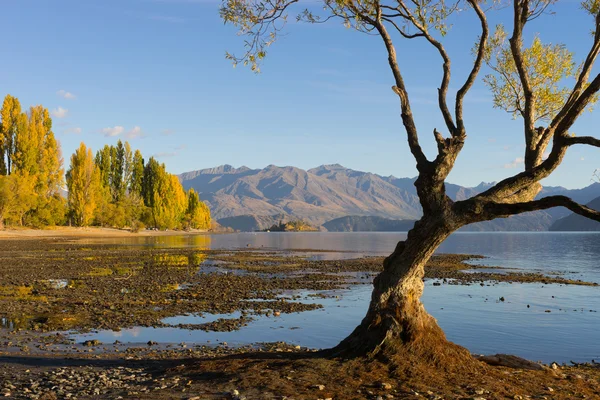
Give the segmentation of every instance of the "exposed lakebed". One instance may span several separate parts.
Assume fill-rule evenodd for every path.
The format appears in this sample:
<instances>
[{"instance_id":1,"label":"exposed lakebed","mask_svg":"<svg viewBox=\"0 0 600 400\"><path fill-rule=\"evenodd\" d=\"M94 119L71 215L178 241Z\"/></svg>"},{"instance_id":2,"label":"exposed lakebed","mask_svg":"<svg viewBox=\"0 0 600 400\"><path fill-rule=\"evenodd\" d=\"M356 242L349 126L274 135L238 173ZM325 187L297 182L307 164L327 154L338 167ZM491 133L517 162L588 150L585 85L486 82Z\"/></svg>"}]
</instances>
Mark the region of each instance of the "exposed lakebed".
<instances>
[{"instance_id":1,"label":"exposed lakebed","mask_svg":"<svg viewBox=\"0 0 600 400\"><path fill-rule=\"evenodd\" d=\"M121 245L62 241L4 241L0 254L2 281L0 296L4 351L47 352L81 351L77 343L96 340L104 344L91 350L95 353L150 342L162 346L185 343L189 346L222 344L235 345L282 341L303 347L320 348L332 346L351 332L364 315L370 297L372 277L380 270L383 257L358 258L365 253L316 250L231 249L211 250L204 246ZM436 317L450 339L477 353L510 353L545 362L587 361L600 358L600 347L596 339L600 289L592 284L568 279L575 274L545 273L493 266L490 260L472 256L446 255L434 258L427 269L426 291L423 300L427 309ZM40 333L58 331L63 334L44 339ZM21 328L20 335L10 332ZM118 345L106 347L116 341Z\"/></svg>"}]
</instances>

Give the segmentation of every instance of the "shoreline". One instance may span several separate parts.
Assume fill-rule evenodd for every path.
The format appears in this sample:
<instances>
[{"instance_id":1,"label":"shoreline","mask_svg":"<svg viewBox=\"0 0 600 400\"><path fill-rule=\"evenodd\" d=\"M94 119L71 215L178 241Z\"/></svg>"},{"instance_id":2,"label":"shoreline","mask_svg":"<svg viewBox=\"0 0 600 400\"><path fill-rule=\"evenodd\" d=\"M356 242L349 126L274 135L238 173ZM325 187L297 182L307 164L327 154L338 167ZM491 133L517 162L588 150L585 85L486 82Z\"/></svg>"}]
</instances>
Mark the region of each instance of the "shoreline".
<instances>
[{"instance_id":1,"label":"shoreline","mask_svg":"<svg viewBox=\"0 0 600 400\"><path fill-rule=\"evenodd\" d=\"M252 320L317 309L325 297L307 297L307 303L298 302L293 290L311 290L324 293L351 284L363 285L382 268L383 256L342 260L322 260L302 259L300 250L293 253L260 249L217 250L160 248L121 248L106 244L93 244L65 241L59 238L106 237L127 237L130 232L89 227L81 233L93 236L73 236L73 229L45 231L51 234L28 236L27 230L0 245L0 277L4 282L0 288L3 317L17 317L13 332L5 329L0 338L0 394L12 398L37 399L79 398L210 399L370 399L456 399L460 398L519 399L549 395L555 399L567 399L578 393L593 398L600 398L600 368L597 364L537 366L538 370L500 366L490 367L482 362L476 373L459 373L460 364L445 372L432 365L413 365L400 360L397 371L377 361L330 359L306 348L283 343L258 343L237 347L218 340L207 344L187 342L166 343L158 339L140 343L71 340L67 332L132 327L158 327L196 329L223 332L236 330ZM481 282L527 283L532 282L583 285L590 284L487 266L465 264L466 260L479 257L455 254L433 257L425 274L433 286L463 284L479 288ZM164 325L164 317L193 313L230 314L240 310L247 313L206 323ZM147 236L164 236L165 232L149 231ZM17 320L31 314L32 320ZM283 298L278 294L292 290Z\"/></svg>"},{"instance_id":2,"label":"shoreline","mask_svg":"<svg viewBox=\"0 0 600 400\"><path fill-rule=\"evenodd\" d=\"M153 230L142 230L138 232L134 232L124 229L96 227L87 227L83 228L77 227L56 227L48 229L35 229L25 228L21 229L9 228L0 231L0 240L7 239L20 239L45 238L49 239L58 238L83 238L87 237L100 238L140 237L167 236L189 236L215 234L219 232L211 232L207 230L197 230L185 231L171 230L167 231Z\"/></svg>"}]
</instances>

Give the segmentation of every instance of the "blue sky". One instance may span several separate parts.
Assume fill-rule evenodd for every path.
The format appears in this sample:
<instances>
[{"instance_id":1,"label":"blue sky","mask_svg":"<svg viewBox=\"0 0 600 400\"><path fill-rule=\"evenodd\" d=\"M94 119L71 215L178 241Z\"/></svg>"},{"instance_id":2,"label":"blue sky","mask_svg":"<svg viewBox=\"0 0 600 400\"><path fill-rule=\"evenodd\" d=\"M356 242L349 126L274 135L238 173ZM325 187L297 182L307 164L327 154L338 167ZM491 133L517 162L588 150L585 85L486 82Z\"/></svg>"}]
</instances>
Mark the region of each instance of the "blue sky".
<instances>
[{"instance_id":1,"label":"blue sky","mask_svg":"<svg viewBox=\"0 0 600 400\"><path fill-rule=\"evenodd\" d=\"M0 0L1 17L0 96L8 93L19 98L24 106L43 104L54 113L54 130L62 145L65 162L82 140L95 150L120 139L129 140L133 147L166 163L169 172L177 173L225 164L261 168L270 164L309 168L324 164L339 163L349 168L401 177L417 175L400 120L398 99L389 87L393 84L381 39L344 29L338 22L323 25L289 24L286 35L271 48L259 76L242 67L234 68L224 57L225 51L241 51L242 40L231 26L224 26L218 15L219 1L209 0ZM491 95L479 79L465 101L468 141L448 181L468 186L500 180L522 169L523 143L521 121L493 107ZM401 65L412 101L423 147L433 159L434 153L433 127L443 131L444 126L434 100L441 75L439 56L422 41L396 40ZM577 2L565 1L554 7L555 13L536 20L528 26L528 41L537 31L544 42L565 43L581 60L590 44L591 19L578 9ZM452 90L460 86L469 70L470 51L477 34L477 21L469 11L456 17L445 43L453 60ZM597 148L573 147L560 168L545 184L575 188L589 185L593 171L600 166ZM579 135L597 135L600 112L585 114L573 129ZM509 19L508 9L490 14L490 26Z\"/></svg>"}]
</instances>

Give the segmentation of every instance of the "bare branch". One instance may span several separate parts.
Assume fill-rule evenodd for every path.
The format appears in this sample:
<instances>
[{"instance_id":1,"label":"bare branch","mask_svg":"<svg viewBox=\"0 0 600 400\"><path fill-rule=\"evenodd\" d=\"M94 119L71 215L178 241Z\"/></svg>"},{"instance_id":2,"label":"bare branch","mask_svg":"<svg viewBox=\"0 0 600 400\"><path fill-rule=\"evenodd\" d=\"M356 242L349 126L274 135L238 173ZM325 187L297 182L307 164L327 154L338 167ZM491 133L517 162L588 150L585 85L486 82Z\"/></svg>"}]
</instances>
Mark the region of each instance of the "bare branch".
<instances>
[{"instance_id":1,"label":"bare branch","mask_svg":"<svg viewBox=\"0 0 600 400\"><path fill-rule=\"evenodd\" d=\"M408 136L409 147L417 163L417 170L423 170L429 163L419 143L418 132L413 117L408 94L397 60L396 50L389 34L382 22L380 14L382 10L378 9L377 19L374 20L365 15L366 20L374 26L379 33L383 40L388 54L388 61L394 77L395 85L392 89L399 97L401 105L402 120Z\"/></svg>"},{"instance_id":2,"label":"bare branch","mask_svg":"<svg viewBox=\"0 0 600 400\"><path fill-rule=\"evenodd\" d=\"M514 0L514 24L512 37L509 39L511 51L524 93L525 101L524 113L526 146L527 149L531 148L531 141L534 135L535 109L534 100L534 96L528 74L525 68L525 63L522 51L522 41L523 29L528 20L529 14L529 0ZM530 167L526 164L526 168Z\"/></svg>"},{"instance_id":3,"label":"bare branch","mask_svg":"<svg viewBox=\"0 0 600 400\"><path fill-rule=\"evenodd\" d=\"M598 13L595 18L595 31L593 44L584 62L580 73L576 83L570 95L561 111L554 118L550 125L551 130L559 124L573 106L576 104L585 88L585 86L588 82L591 71L595 63L597 57L600 52L600 13Z\"/></svg>"},{"instance_id":4,"label":"bare branch","mask_svg":"<svg viewBox=\"0 0 600 400\"><path fill-rule=\"evenodd\" d=\"M572 126L580 115L591 102L600 89L600 74L598 74L573 104L565 114L556 127L556 134L566 136L568 131Z\"/></svg>"},{"instance_id":5,"label":"bare branch","mask_svg":"<svg viewBox=\"0 0 600 400\"><path fill-rule=\"evenodd\" d=\"M443 60L443 75L441 85L438 91L438 104L443 116L445 122L448 129L454 137L456 134L456 126L448 107L446 98L451 76L451 63L449 55L443 45L431 35L427 27L421 24L404 4L403 1L399 0L399 4L402 8L406 17L422 34L422 36L426 38L428 42L436 48Z\"/></svg>"},{"instance_id":6,"label":"bare branch","mask_svg":"<svg viewBox=\"0 0 600 400\"><path fill-rule=\"evenodd\" d=\"M382 18L381 19L389 23L404 37L408 39L412 39L420 37L424 37L425 36L421 33L409 34L407 33L398 26L394 20L382 14Z\"/></svg>"},{"instance_id":7,"label":"bare branch","mask_svg":"<svg viewBox=\"0 0 600 400\"><path fill-rule=\"evenodd\" d=\"M594 137L588 136L583 136L579 137L575 136L577 137L570 137L566 139L565 139L567 144L569 145L582 144L588 145L596 147L600 147L600 139Z\"/></svg>"},{"instance_id":8,"label":"bare branch","mask_svg":"<svg viewBox=\"0 0 600 400\"><path fill-rule=\"evenodd\" d=\"M508 204L496 203L492 202L484 205L484 210L491 213L496 216L507 216L519 214L526 212L542 210L561 206L567 208L575 213L596 221L600 221L600 212L580 204L565 196L550 196L541 199L528 202Z\"/></svg>"},{"instance_id":9,"label":"bare branch","mask_svg":"<svg viewBox=\"0 0 600 400\"><path fill-rule=\"evenodd\" d=\"M457 133L463 137L465 134L465 130L463 116L463 102L465 96L474 83L479 73L484 58L487 39L489 35L489 30L486 17L476 0L468 0L469 4L473 7L481 23L481 27L482 31L479 43L476 59L472 69L466 81L457 93L456 99L455 110L457 126Z\"/></svg>"}]
</instances>

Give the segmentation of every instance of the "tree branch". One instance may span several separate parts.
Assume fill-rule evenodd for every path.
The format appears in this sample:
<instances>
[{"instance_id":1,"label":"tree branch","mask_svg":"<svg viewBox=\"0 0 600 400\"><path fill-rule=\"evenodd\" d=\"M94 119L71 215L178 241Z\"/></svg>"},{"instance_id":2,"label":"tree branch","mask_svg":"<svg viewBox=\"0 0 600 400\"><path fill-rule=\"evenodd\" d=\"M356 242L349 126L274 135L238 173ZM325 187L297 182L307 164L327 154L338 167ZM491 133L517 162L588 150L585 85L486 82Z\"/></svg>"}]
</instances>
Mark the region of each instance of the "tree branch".
<instances>
[{"instance_id":1,"label":"tree branch","mask_svg":"<svg viewBox=\"0 0 600 400\"><path fill-rule=\"evenodd\" d=\"M565 139L567 145L584 144L597 147L600 147L600 139L589 136L583 136L579 137L575 136L577 137L570 137Z\"/></svg>"},{"instance_id":2,"label":"tree branch","mask_svg":"<svg viewBox=\"0 0 600 400\"><path fill-rule=\"evenodd\" d=\"M404 38L409 39L413 39L419 37L423 37L425 36L421 33L409 34L403 31L396 23L396 22L386 16L382 16L382 20L383 20L391 24Z\"/></svg>"},{"instance_id":3,"label":"tree branch","mask_svg":"<svg viewBox=\"0 0 600 400\"><path fill-rule=\"evenodd\" d=\"M381 10L378 8L378 14L376 19L374 20L367 16L362 16L373 25L380 35L388 53L388 62L394 76L395 84L392 89L399 97L401 105L401 116L408 138L409 147L417 163L417 168L420 172L425 169L429 163L419 143L418 133L411 110L410 101L397 59L396 51L391 38L387 30L381 21L380 16Z\"/></svg>"},{"instance_id":4,"label":"tree branch","mask_svg":"<svg viewBox=\"0 0 600 400\"><path fill-rule=\"evenodd\" d=\"M577 81L567 101L562 109L555 117L549 127L555 127L565 116L570 109L577 101L585 88L585 84L588 82L591 71L595 63L597 57L600 52L600 13L598 13L595 18L595 28L594 41L583 65Z\"/></svg>"},{"instance_id":5,"label":"tree branch","mask_svg":"<svg viewBox=\"0 0 600 400\"><path fill-rule=\"evenodd\" d=\"M535 132L534 126L535 120L534 114L535 114L534 96L528 74L525 68L525 64L522 49L522 41L523 29L528 20L529 12L529 0L514 0L514 24L512 37L509 39L511 51L524 93L525 103L525 109L523 115L525 123L526 155L526 169L532 168L528 155Z\"/></svg>"},{"instance_id":6,"label":"tree branch","mask_svg":"<svg viewBox=\"0 0 600 400\"><path fill-rule=\"evenodd\" d=\"M600 89L600 73L594 79L587 87L574 103L565 114L556 127L556 133L560 135L565 136L578 117L582 113L592 100L593 98Z\"/></svg>"},{"instance_id":7,"label":"tree branch","mask_svg":"<svg viewBox=\"0 0 600 400\"><path fill-rule=\"evenodd\" d=\"M456 99L455 110L457 126L457 134L463 136L465 135L465 130L463 116L463 102L465 96L472 86L479 73L484 58L487 39L489 34L489 30L486 16L476 0L468 0L469 4L473 7L480 21L482 31L476 58L472 69L466 81L457 93Z\"/></svg>"},{"instance_id":8,"label":"tree branch","mask_svg":"<svg viewBox=\"0 0 600 400\"><path fill-rule=\"evenodd\" d=\"M403 1L399 0L399 6L403 8L406 18L418 29L431 45L435 47L439 53L443 61L443 75L441 85L438 91L438 104L446 125L452 136L456 136L457 129L452 116L447 105L447 93L450 81L451 71L451 60L444 46L430 34L426 26L421 25L408 8L404 5Z\"/></svg>"},{"instance_id":9,"label":"tree branch","mask_svg":"<svg viewBox=\"0 0 600 400\"><path fill-rule=\"evenodd\" d=\"M600 211L595 210L580 204L565 196L550 196L541 199L522 203L507 204L490 202L484 205L484 210L493 214L496 216L507 216L519 214L526 212L542 210L561 206L567 208L575 213L596 221L600 221Z\"/></svg>"}]
</instances>

